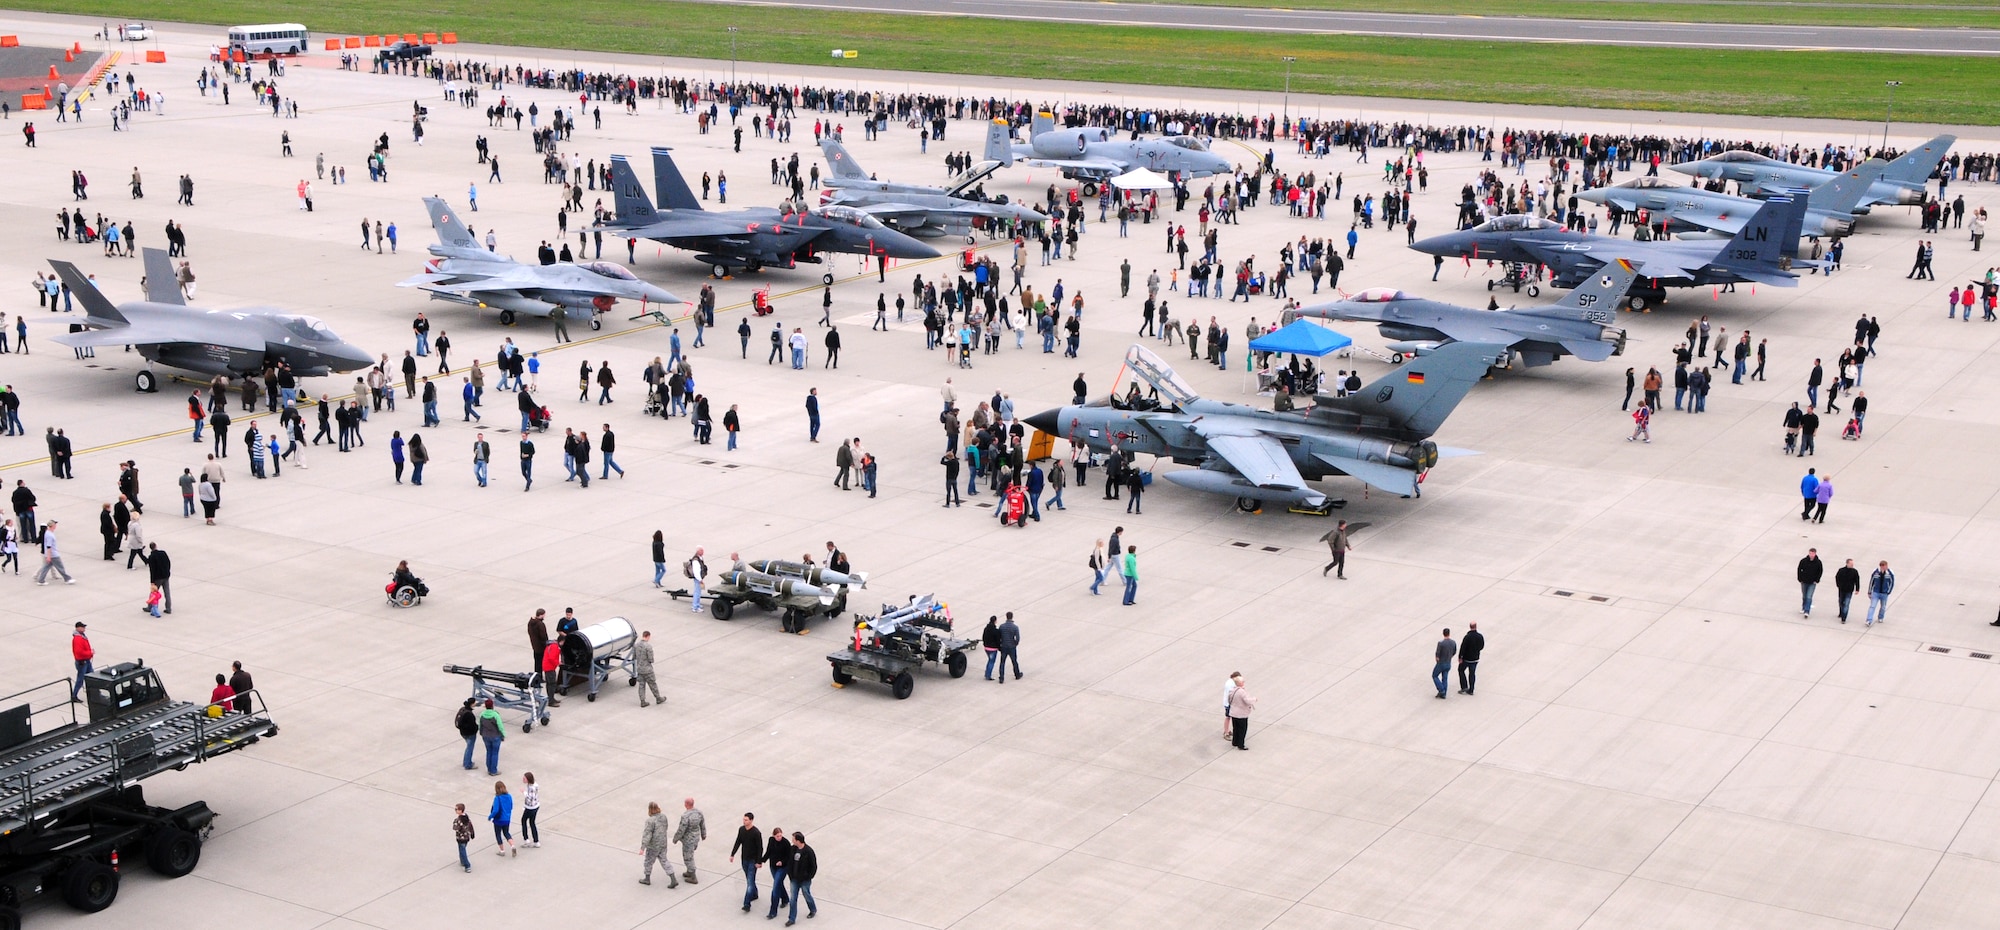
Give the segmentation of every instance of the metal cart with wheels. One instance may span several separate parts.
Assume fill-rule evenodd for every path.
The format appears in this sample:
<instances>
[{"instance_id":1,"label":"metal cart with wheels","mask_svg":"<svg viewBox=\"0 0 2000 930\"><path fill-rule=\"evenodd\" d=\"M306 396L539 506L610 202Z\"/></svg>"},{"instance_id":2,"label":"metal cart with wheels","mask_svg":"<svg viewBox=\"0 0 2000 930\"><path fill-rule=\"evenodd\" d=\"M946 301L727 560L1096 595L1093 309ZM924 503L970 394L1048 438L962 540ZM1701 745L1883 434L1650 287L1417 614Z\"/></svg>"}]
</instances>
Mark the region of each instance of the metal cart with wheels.
<instances>
[{"instance_id":1,"label":"metal cart with wheels","mask_svg":"<svg viewBox=\"0 0 2000 930\"><path fill-rule=\"evenodd\" d=\"M523 725L523 732L531 732L538 723L545 726L551 723L546 694L536 683L536 672L514 673L489 670L481 666L444 665L442 670L446 673L467 676L473 679L472 697L476 703L491 699L496 708L527 710L527 717Z\"/></svg>"}]
</instances>

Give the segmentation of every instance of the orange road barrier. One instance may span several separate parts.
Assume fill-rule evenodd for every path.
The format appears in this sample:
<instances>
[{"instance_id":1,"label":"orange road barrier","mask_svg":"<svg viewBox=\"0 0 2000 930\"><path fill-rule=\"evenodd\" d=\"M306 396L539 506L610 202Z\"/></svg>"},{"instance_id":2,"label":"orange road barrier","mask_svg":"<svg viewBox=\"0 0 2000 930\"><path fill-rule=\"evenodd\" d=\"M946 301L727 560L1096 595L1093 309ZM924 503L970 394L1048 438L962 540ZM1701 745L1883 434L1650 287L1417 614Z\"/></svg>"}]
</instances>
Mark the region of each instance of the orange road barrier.
<instances>
[{"instance_id":1,"label":"orange road barrier","mask_svg":"<svg viewBox=\"0 0 2000 930\"><path fill-rule=\"evenodd\" d=\"M446 32L441 34L441 44L457 44L458 38L455 32Z\"/></svg>"},{"instance_id":2,"label":"orange road barrier","mask_svg":"<svg viewBox=\"0 0 2000 930\"><path fill-rule=\"evenodd\" d=\"M150 50L146 52L145 59L146 63L165 63L167 60L166 53L162 50Z\"/></svg>"}]
</instances>

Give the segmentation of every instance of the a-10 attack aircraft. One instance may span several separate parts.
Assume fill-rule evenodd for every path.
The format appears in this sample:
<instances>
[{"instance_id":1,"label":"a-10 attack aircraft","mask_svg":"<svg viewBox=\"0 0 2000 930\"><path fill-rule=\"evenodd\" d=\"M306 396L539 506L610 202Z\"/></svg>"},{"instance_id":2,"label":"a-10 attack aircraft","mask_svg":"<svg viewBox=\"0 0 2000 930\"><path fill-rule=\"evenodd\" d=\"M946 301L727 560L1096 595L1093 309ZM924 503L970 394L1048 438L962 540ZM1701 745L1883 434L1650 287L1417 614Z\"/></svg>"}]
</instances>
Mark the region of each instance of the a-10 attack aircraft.
<instances>
[{"instance_id":1,"label":"a-10 attack aircraft","mask_svg":"<svg viewBox=\"0 0 2000 930\"><path fill-rule=\"evenodd\" d=\"M1424 355L1451 343L1470 342L1504 346L1528 368L1546 365L1567 354L1589 361L1602 361L1623 352L1628 335L1615 324L1618 303L1637 275L1632 266L1621 259L1549 306L1502 310L1470 309L1438 301L1418 298L1390 288L1365 290L1348 299L1284 312L1285 323L1300 317L1376 323L1380 334L1392 340L1387 347L1399 356Z\"/></svg>"},{"instance_id":2,"label":"a-10 attack aircraft","mask_svg":"<svg viewBox=\"0 0 2000 930\"><path fill-rule=\"evenodd\" d=\"M1437 462L1442 451L1430 439L1455 407L1506 351L1503 345L1458 342L1411 359L1361 390L1342 397L1318 395L1308 410L1279 412L1202 398L1157 357L1139 345L1128 348L1126 366L1155 390L1159 398L1134 406L1118 400L1060 407L1025 418L1033 428L1101 453L1155 455L1195 468L1166 471L1164 479L1199 491L1236 496L1239 509L1251 512L1264 500L1323 507L1328 497L1307 482L1343 474L1404 497L1418 496L1423 475Z\"/></svg>"},{"instance_id":3,"label":"a-10 attack aircraft","mask_svg":"<svg viewBox=\"0 0 2000 930\"><path fill-rule=\"evenodd\" d=\"M1210 151L1206 142L1190 134L1118 141L1115 130L1105 127L1056 128L1051 113L1041 112L1033 119L1028 143L1008 143L989 140L985 157L1008 165L1017 160L1031 165L1058 168L1065 178L1084 180L1083 194L1094 196L1098 185L1138 167L1176 178L1198 178L1232 173L1230 161Z\"/></svg>"},{"instance_id":4,"label":"a-10 attack aircraft","mask_svg":"<svg viewBox=\"0 0 2000 930\"><path fill-rule=\"evenodd\" d=\"M819 142L831 170L820 203L860 209L893 228L921 237L964 236L970 240L974 222L982 219L990 221L1011 218L1023 223L1044 222L1048 217L1033 208L1010 202L1005 195L989 199L975 186L1001 165L996 161L981 162L955 179L948 188L872 179L840 142L829 136ZM1000 134L1004 145L1005 127L994 123L989 130Z\"/></svg>"},{"instance_id":5,"label":"a-10 attack aircraft","mask_svg":"<svg viewBox=\"0 0 2000 930\"><path fill-rule=\"evenodd\" d=\"M623 156L611 155L616 218L599 227L622 237L660 241L677 248L697 252L697 259L711 265L715 277L725 277L739 269L757 271L766 267L791 268L800 262L820 262L820 253L847 253L882 258L932 259L939 251L853 207L831 206L812 211L760 207L712 212L704 210L673 162L668 148L652 148L659 205L657 209Z\"/></svg>"},{"instance_id":6,"label":"a-10 attack aircraft","mask_svg":"<svg viewBox=\"0 0 2000 930\"><path fill-rule=\"evenodd\" d=\"M662 288L642 280L618 263L602 261L543 265L523 263L485 249L440 197L424 198L440 243L428 247L434 258L426 264L424 273L398 283L398 287L419 287L436 299L499 311L500 323L511 325L518 314L547 318L558 305L567 311L588 311L591 329L601 328L601 315L621 298L656 304L681 304L681 299Z\"/></svg>"},{"instance_id":7,"label":"a-10 attack aircraft","mask_svg":"<svg viewBox=\"0 0 2000 930\"><path fill-rule=\"evenodd\" d=\"M1614 204L1628 212L1645 210L1648 224L1666 221L1670 232L1681 233L1686 238L1729 236L1739 231L1764 201L1696 187L1671 184L1656 176L1642 176L1623 183L1576 192L1579 199L1598 204ZM1839 237L1852 233L1860 201L1890 163L1873 158L1862 165L1835 176L1816 187L1791 192L1790 196L1806 198L1807 208L1802 229L1805 235ZM1690 229L1713 232L1685 233Z\"/></svg>"},{"instance_id":8,"label":"a-10 attack aircraft","mask_svg":"<svg viewBox=\"0 0 2000 930\"><path fill-rule=\"evenodd\" d=\"M1777 195L1801 188L1813 188L1837 176L1839 172L1789 163L1744 150L1732 150L1711 157L1669 166L1669 170L1706 179L1719 179L1738 182L1744 194ZM1882 176L1873 183L1854 212L1866 213L1872 204L1909 205L1922 203L1927 193L1927 182L1956 139L1954 135L1939 136L1894 160Z\"/></svg>"},{"instance_id":9,"label":"a-10 attack aircraft","mask_svg":"<svg viewBox=\"0 0 2000 930\"><path fill-rule=\"evenodd\" d=\"M284 361L298 377L315 377L367 368L376 361L369 353L342 340L317 318L262 307L231 310L198 309L187 306L165 250L143 248L146 300L115 305L71 263L52 259L49 263L86 310L81 322L89 330L55 335L50 340L73 347L131 346L148 362L210 376L249 377L261 374L268 364ZM141 392L157 390L157 376L149 369L137 373L134 386Z\"/></svg>"}]
</instances>

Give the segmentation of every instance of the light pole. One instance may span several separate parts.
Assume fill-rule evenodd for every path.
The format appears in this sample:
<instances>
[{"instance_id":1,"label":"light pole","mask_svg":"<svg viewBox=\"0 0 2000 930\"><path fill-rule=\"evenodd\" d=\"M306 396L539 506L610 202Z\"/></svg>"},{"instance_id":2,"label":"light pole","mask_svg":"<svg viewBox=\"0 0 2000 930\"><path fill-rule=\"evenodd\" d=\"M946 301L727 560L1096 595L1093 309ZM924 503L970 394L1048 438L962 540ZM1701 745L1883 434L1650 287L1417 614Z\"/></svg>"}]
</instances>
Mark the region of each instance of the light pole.
<instances>
[{"instance_id":1,"label":"light pole","mask_svg":"<svg viewBox=\"0 0 2000 930\"><path fill-rule=\"evenodd\" d=\"M1883 148L1885 151L1888 147L1890 124L1893 113L1893 103L1895 89L1902 85L1902 81L1884 81L1888 89L1888 102L1885 117Z\"/></svg>"},{"instance_id":2,"label":"light pole","mask_svg":"<svg viewBox=\"0 0 2000 930\"><path fill-rule=\"evenodd\" d=\"M1281 111L1281 117L1284 127L1280 137L1289 137L1289 118L1288 114L1289 94L1289 83L1292 64L1296 61L1296 56L1281 56L1285 66L1284 102Z\"/></svg>"},{"instance_id":3,"label":"light pole","mask_svg":"<svg viewBox=\"0 0 2000 930\"><path fill-rule=\"evenodd\" d=\"M734 95L736 83L737 40L738 27L732 25L727 27L730 38L732 66L731 73L731 94Z\"/></svg>"}]
</instances>

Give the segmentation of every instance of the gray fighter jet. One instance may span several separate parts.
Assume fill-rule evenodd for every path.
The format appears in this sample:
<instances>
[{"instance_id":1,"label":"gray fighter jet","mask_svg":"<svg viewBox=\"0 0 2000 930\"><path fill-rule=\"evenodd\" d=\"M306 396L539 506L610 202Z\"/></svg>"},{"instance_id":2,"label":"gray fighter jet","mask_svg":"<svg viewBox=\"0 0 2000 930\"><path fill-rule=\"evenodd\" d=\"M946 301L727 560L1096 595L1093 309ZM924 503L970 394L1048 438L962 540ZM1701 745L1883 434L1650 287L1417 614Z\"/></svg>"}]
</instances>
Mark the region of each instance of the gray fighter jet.
<instances>
[{"instance_id":1,"label":"gray fighter jet","mask_svg":"<svg viewBox=\"0 0 2000 930\"><path fill-rule=\"evenodd\" d=\"M342 340L317 318L260 307L235 310L196 309L187 306L165 250L142 249L145 271L145 300L115 305L69 261L50 260L50 265L84 307L86 331L60 334L50 339L71 347L131 346L148 362L202 374L240 377L260 375L266 364L284 360L299 377L314 377L363 369L374 363L372 355ZM150 369L138 372L134 383L141 393L157 390L157 377Z\"/></svg>"},{"instance_id":2,"label":"gray fighter jet","mask_svg":"<svg viewBox=\"0 0 2000 930\"><path fill-rule=\"evenodd\" d=\"M611 155L616 218L600 228L626 238L651 239L698 253L696 258L710 265L715 276L723 278L739 268L754 271L767 267L793 268L800 262L821 262L821 253L846 253L885 258L933 258L939 251L887 226L869 214L848 206L827 206L811 212L758 207L722 212L705 212L675 166L666 147L652 148L659 203L657 210L623 156ZM831 284L830 272L823 279Z\"/></svg>"},{"instance_id":3,"label":"gray fighter jet","mask_svg":"<svg viewBox=\"0 0 2000 930\"><path fill-rule=\"evenodd\" d=\"M1567 231L1556 223L1529 215L1503 215L1475 227L1417 241L1410 247L1423 253L1452 258L1480 259L1551 267L1555 287L1573 288L1610 263L1623 258L1634 266L1640 278L1627 293L1632 309L1643 309L1649 302L1663 298L1663 288L1749 282L1791 287L1798 283L1791 269L1803 221L1804 203L1780 196L1767 201L1732 239L1641 241Z\"/></svg>"},{"instance_id":4,"label":"gray fighter jet","mask_svg":"<svg viewBox=\"0 0 2000 930\"><path fill-rule=\"evenodd\" d=\"M1709 158L1668 166L1673 171L1706 179L1719 179L1738 182L1746 194L1778 195L1800 188L1814 188L1834 178L1839 172L1787 163L1744 150L1731 150ZM1865 213L1871 204L1908 205L1922 203L1927 193L1927 182L1957 138L1946 133L1892 161L1881 177L1872 184L1854 212Z\"/></svg>"},{"instance_id":5,"label":"gray fighter jet","mask_svg":"<svg viewBox=\"0 0 2000 930\"><path fill-rule=\"evenodd\" d=\"M1175 178L1198 178L1232 173L1230 161L1210 151L1207 143L1198 137L1185 135L1117 141L1115 130L1104 127L1057 128L1049 112L1041 112L1033 120L1028 143L996 144L990 139L985 158L1009 164L1017 160L1032 165L1058 168L1065 178L1084 180L1083 194L1094 197L1100 184L1136 168L1145 168Z\"/></svg>"},{"instance_id":6,"label":"gray fighter jet","mask_svg":"<svg viewBox=\"0 0 2000 930\"><path fill-rule=\"evenodd\" d=\"M591 329L602 328L601 314L611 308L620 298L654 304L675 304L683 302L669 291L641 280L620 264L602 261L541 265L523 263L485 249L440 197L423 198L440 242L428 248L434 258L426 263L424 273L398 283L398 287L419 287L436 299L477 307L498 309L500 323L512 325L517 315L547 317L558 306L567 312L588 311Z\"/></svg>"},{"instance_id":7,"label":"gray fighter jet","mask_svg":"<svg viewBox=\"0 0 2000 930\"><path fill-rule=\"evenodd\" d=\"M1617 303L1638 275L1629 262L1618 260L1550 306L1502 310L1479 310L1413 297L1391 288L1365 290L1346 300L1299 308L1284 314L1285 322L1301 317L1376 323L1380 334L1394 341L1387 346L1401 358L1433 352L1440 346L1462 341L1504 346L1528 368L1546 365L1567 354L1589 361L1601 361L1623 352L1628 335L1615 324Z\"/></svg>"},{"instance_id":8,"label":"gray fighter jet","mask_svg":"<svg viewBox=\"0 0 2000 930\"><path fill-rule=\"evenodd\" d=\"M868 176L842 144L828 135L820 143L832 173L820 198L823 205L852 207L868 213L889 226L918 237L965 236L969 242L975 221L1011 218L1024 223L1045 221L1047 217L1037 210L1010 202L1005 195L987 199L980 182L1001 164L996 161L981 162L956 178L948 188L874 180ZM991 129L1004 135L1005 128L995 123Z\"/></svg>"},{"instance_id":9,"label":"gray fighter jet","mask_svg":"<svg viewBox=\"0 0 2000 930\"><path fill-rule=\"evenodd\" d=\"M1504 345L1457 342L1408 361L1360 391L1343 397L1317 396L1307 411L1278 412L1201 398L1161 360L1139 345L1129 348L1124 363L1159 395L1134 407L1119 400L1048 410L1025 419L1034 428L1102 453L1154 454L1194 468L1164 472L1164 479L1196 490L1236 496L1239 508L1250 512L1264 500L1323 507L1328 498L1307 482L1341 474L1406 497L1419 495L1423 475L1440 459L1440 448L1429 440L1457 404L1506 350Z\"/></svg>"},{"instance_id":10,"label":"gray fighter jet","mask_svg":"<svg viewBox=\"0 0 2000 930\"><path fill-rule=\"evenodd\" d=\"M1580 199L1599 204L1615 204L1625 211L1647 210L1649 223L1668 221L1669 231L1710 230L1729 236L1738 232L1764 201L1695 187L1670 184L1658 176L1642 176L1619 184L1576 192ZM1873 159L1854 169L1840 174L1812 189L1789 192L1788 196L1805 197L1808 205L1802 227L1806 235L1840 237L1852 232L1860 200L1890 165L1885 160Z\"/></svg>"}]
</instances>

